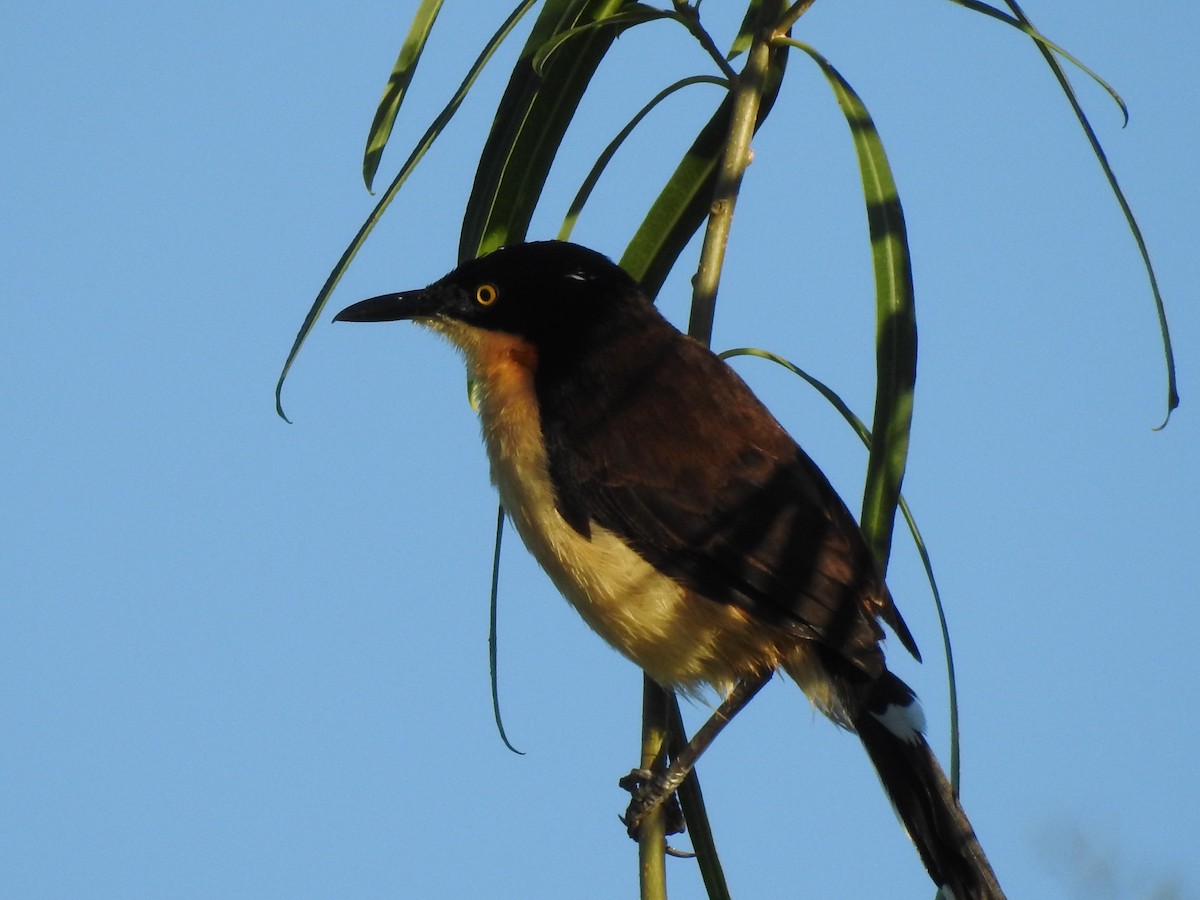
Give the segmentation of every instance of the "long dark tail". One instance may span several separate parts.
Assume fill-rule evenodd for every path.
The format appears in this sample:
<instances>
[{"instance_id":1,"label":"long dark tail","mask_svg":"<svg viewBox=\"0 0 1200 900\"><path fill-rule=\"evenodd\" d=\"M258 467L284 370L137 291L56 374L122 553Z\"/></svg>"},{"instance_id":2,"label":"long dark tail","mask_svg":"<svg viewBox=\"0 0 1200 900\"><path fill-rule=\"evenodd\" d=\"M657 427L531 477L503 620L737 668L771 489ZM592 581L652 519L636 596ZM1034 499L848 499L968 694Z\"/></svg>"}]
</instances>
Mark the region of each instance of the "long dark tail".
<instances>
[{"instance_id":1,"label":"long dark tail","mask_svg":"<svg viewBox=\"0 0 1200 900\"><path fill-rule=\"evenodd\" d=\"M866 701L853 723L901 820L930 875L948 900L1004 900L1003 892L967 818L921 731L921 715L914 693L898 678L887 671L871 686Z\"/></svg>"}]
</instances>

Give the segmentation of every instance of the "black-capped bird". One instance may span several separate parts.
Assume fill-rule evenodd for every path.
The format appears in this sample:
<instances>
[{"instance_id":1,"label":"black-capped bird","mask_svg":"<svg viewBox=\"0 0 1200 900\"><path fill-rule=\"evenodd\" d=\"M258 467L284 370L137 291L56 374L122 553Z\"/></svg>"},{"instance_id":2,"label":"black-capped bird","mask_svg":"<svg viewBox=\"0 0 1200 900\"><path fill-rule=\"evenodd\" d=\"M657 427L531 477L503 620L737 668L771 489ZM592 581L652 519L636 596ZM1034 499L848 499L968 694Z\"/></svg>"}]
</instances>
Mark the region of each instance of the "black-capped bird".
<instances>
[{"instance_id":1,"label":"black-capped bird","mask_svg":"<svg viewBox=\"0 0 1200 900\"><path fill-rule=\"evenodd\" d=\"M916 644L894 604L856 521L822 473L732 369L710 351L669 324L625 271L594 251L566 242L516 244L466 263L424 289L374 297L344 309L336 320L368 322L410 319L448 338L462 353L477 390L483 437L501 503L530 551L591 628L663 686L694 693L709 685L723 691L782 669L835 723L858 734L925 866L945 898L1003 898L989 863L923 734L923 716L913 691L885 667L880 619L915 656Z\"/></svg>"}]
</instances>

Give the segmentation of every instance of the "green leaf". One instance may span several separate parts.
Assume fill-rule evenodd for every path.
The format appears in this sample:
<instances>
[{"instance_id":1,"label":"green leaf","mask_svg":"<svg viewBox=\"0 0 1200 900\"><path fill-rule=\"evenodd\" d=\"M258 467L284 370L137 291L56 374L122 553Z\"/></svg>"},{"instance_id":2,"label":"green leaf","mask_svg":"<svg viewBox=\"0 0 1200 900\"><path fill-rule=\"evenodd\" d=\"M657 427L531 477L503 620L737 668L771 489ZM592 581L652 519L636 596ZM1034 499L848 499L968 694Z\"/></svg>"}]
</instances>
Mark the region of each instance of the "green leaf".
<instances>
[{"instance_id":1,"label":"green leaf","mask_svg":"<svg viewBox=\"0 0 1200 900\"><path fill-rule=\"evenodd\" d=\"M732 60L749 49L752 42L754 30L762 0L753 0L748 5L747 9L734 40L726 57L728 60Z\"/></svg>"},{"instance_id":2,"label":"green leaf","mask_svg":"<svg viewBox=\"0 0 1200 900\"><path fill-rule=\"evenodd\" d=\"M276 411L281 418L290 422L282 409L281 396L283 384L303 344L334 289L382 214L412 171L452 118L483 68L499 46L528 10L538 0L522 0L484 47L453 96L419 140L400 170L345 250L318 293L299 330L283 366L275 390Z\"/></svg>"},{"instance_id":3,"label":"green leaf","mask_svg":"<svg viewBox=\"0 0 1200 900\"><path fill-rule=\"evenodd\" d=\"M1140 253L1152 293L1160 329L1167 376L1167 412L1157 431L1165 427L1173 410L1178 407L1180 400L1178 392L1173 349L1164 303L1143 235L1104 151L1063 70L1045 44L1039 42L1037 46L1059 83L1086 135L1095 155L1116 198ZM1032 31L1032 26L1015 0L1005 0L1023 24L1023 30Z\"/></svg>"},{"instance_id":4,"label":"green leaf","mask_svg":"<svg viewBox=\"0 0 1200 900\"><path fill-rule=\"evenodd\" d=\"M619 264L643 286L649 296L655 297L679 255L709 215L713 192L734 106L732 97L726 97L703 127L647 213L625 250ZM786 52L773 52L755 125L756 131L767 118L777 98L786 65Z\"/></svg>"},{"instance_id":5,"label":"green leaf","mask_svg":"<svg viewBox=\"0 0 1200 900\"><path fill-rule=\"evenodd\" d=\"M604 149L585 179L569 208L557 238L559 240L568 240L577 219L603 172L619 148L641 121L665 99L681 89L696 84L713 84L728 88L728 83L723 79L713 76L693 76L676 82L656 94L630 121Z\"/></svg>"},{"instance_id":6,"label":"green leaf","mask_svg":"<svg viewBox=\"0 0 1200 900\"><path fill-rule=\"evenodd\" d=\"M499 506L498 510L494 548L489 610L489 669L494 718L501 740L508 749L518 755L524 755L523 751L518 750L509 740L505 731L500 710L497 672L498 654L498 593L502 540L504 529L505 515L503 506Z\"/></svg>"},{"instance_id":7,"label":"green leaf","mask_svg":"<svg viewBox=\"0 0 1200 900\"><path fill-rule=\"evenodd\" d=\"M637 24L665 19L678 19L677 15L670 11L658 9L634 2L631 8L602 20L587 23L556 34L539 47L532 60L533 71L539 77L545 77L545 66L548 59L570 40L588 32L600 28L616 28L618 34Z\"/></svg>"},{"instance_id":8,"label":"green leaf","mask_svg":"<svg viewBox=\"0 0 1200 900\"><path fill-rule=\"evenodd\" d=\"M363 163L363 176L368 192L372 190L374 178L384 149L391 134L396 117L407 89L415 72L429 34L444 0L421 0L392 71L368 133Z\"/></svg>"},{"instance_id":9,"label":"green leaf","mask_svg":"<svg viewBox=\"0 0 1200 900\"><path fill-rule=\"evenodd\" d=\"M876 393L872 440L860 523L882 571L886 571L896 511L907 458L916 371L917 338L911 267L903 213L883 144L864 103L835 68L811 46L787 38L787 44L808 53L826 75L851 130L862 179L869 230L876 287Z\"/></svg>"},{"instance_id":10,"label":"green leaf","mask_svg":"<svg viewBox=\"0 0 1200 900\"><path fill-rule=\"evenodd\" d=\"M1124 124L1128 123L1129 113L1125 102L1109 83L1061 46L1042 35L1013 3L1008 4L1018 13L1018 17L1009 16L1003 12L977 0L949 0L955 4L991 17L1007 24L1025 33L1036 43L1044 54L1056 53L1066 59L1086 74L1111 96L1122 112Z\"/></svg>"},{"instance_id":11,"label":"green leaf","mask_svg":"<svg viewBox=\"0 0 1200 900\"><path fill-rule=\"evenodd\" d=\"M532 64L540 48L564 33L581 26L613 18L630 4L632 0L547 0L514 67L483 150L463 220L459 249L459 262L476 257L503 245L523 240L555 155L586 87L617 34L617 28L596 28L574 38L573 52L553 55L539 78Z\"/></svg>"}]
</instances>

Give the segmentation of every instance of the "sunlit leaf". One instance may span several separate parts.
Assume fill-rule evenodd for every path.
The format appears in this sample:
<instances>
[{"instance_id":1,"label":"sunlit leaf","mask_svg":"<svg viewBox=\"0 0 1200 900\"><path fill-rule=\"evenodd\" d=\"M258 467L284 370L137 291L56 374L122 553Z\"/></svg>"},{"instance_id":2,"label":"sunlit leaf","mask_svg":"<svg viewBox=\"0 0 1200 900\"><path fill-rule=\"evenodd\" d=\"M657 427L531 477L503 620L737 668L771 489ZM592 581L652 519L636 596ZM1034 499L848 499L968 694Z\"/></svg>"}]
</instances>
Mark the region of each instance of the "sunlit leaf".
<instances>
[{"instance_id":1,"label":"sunlit leaf","mask_svg":"<svg viewBox=\"0 0 1200 900\"><path fill-rule=\"evenodd\" d=\"M610 19L632 4L632 0L547 0L514 67L483 150L463 220L459 248L459 262L484 254L502 245L523 241L552 163L581 98L618 31L614 28L596 28L574 38L572 51L551 57L541 78L534 72L533 61L539 50L558 35L585 24Z\"/></svg>"},{"instance_id":2,"label":"sunlit leaf","mask_svg":"<svg viewBox=\"0 0 1200 900\"><path fill-rule=\"evenodd\" d=\"M872 443L860 523L882 569L886 570L896 509L906 464L916 370L917 338L910 257L902 208L882 141L863 102L836 69L817 50L796 40L787 42L808 54L820 67L829 82L851 130L863 185L876 287L876 392Z\"/></svg>"},{"instance_id":3,"label":"sunlit leaf","mask_svg":"<svg viewBox=\"0 0 1200 900\"><path fill-rule=\"evenodd\" d=\"M363 164L363 177L368 190L372 190L374 178L384 149L392 131L395 120L407 89L415 72L429 34L444 0L421 0L392 71L368 133Z\"/></svg>"},{"instance_id":4,"label":"sunlit leaf","mask_svg":"<svg viewBox=\"0 0 1200 900\"><path fill-rule=\"evenodd\" d=\"M743 17L739 30L732 43L726 58L732 60L749 49L752 42L755 23L757 22L762 0L751 0Z\"/></svg>"},{"instance_id":5,"label":"sunlit leaf","mask_svg":"<svg viewBox=\"0 0 1200 900\"><path fill-rule=\"evenodd\" d=\"M711 206L713 191L733 108L733 100L727 97L702 129L653 203L625 250L619 264L639 282L651 297L655 296L681 252L707 218ZM772 53L755 126L759 128L770 112L776 99L786 66L787 53Z\"/></svg>"}]
</instances>

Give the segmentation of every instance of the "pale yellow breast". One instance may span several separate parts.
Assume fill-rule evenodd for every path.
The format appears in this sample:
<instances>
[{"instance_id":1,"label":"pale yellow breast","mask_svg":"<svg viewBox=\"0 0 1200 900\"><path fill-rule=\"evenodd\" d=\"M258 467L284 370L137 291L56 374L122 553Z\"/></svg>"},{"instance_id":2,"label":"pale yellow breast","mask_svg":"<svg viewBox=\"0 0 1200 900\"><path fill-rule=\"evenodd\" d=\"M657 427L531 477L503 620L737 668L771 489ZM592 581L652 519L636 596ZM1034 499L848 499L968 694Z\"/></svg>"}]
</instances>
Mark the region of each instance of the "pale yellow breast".
<instances>
[{"instance_id":1,"label":"pale yellow breast","mask_svg":"<svg viewBox=\"0 0 1200 900\"><path fill-rule=\"evenodd\" d=\"M705 683L722 690L747 671L771 668L796 651L794 646L780 646L781 633L754 620L740 608L695 596L656 570L612 532L593 524L590 538L579 534L556 510L533 385L536 355L528 343L512 336L472 328L456 323L427 322L463 350L471 374L478 382L481 425L494 481L504 506L523 541L556 586L595 632L662 684L692 690Z\"/></svg>"}]
</instances>

